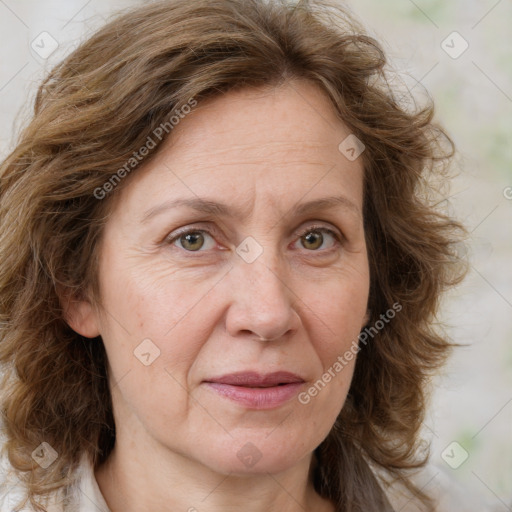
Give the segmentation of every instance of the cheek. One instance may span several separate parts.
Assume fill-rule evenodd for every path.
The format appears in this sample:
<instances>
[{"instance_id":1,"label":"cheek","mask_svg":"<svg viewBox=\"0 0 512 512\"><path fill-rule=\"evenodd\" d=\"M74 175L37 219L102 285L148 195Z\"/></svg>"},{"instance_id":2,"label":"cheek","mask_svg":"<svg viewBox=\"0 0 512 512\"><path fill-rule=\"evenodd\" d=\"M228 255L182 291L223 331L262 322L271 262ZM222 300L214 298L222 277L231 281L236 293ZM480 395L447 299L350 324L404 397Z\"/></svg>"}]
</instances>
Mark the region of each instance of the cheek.
<instances>
[{"instance_id":1,"label":"cheek","mask_svg":"<svg viewBox=\"0 0 512 512\"><path fill-rule=\"evenodd\" d=\"M157 286L143 274L118 281L121 286L111 286L105 298L109 308L105 321L107 325L103 337L112 374L113 392L113 401L118 404L127 403L131 411L149 428L154 424L158 426L175 425L186 420L191 405L187 393L187 376L207 338L212 309L204 306L208 301L200 287L189 287L185 283L167 282L165 287L161 284Z\"/></svg>"},{"instance_id":2,"label":"cheek","mask_svg":"<svg viewBox=\"0 0 512 512\"><path fill-rule=\"evenodd\" d=\"M365 322L367 307L369 281L366 275L357 275L357 278L349 280L339 280L333 279L323 285L313 299L307 302L311 309L310 319L316 326L313 330L318 334L313 337L317 346L317 351L321 358L324 368L329 366L352 345L357 342L359 334Z\"/></svg>"},{"instance_id":3,"label":"cheek","mask_svg":"<svg viewBox=\"0 0 512 512\"><path fill-rule=\"evenodd\" d=\"M301 404L309 417L321 418L320 424L314 426L326 435L343 406L351 383L358 351L358 337L364 324L367 307L369 281L366 274L358 273L349 278L346 274L321 285L317 293L308 300L311 338L321 364L315 377L298 397Z\"/></svg>"},{"instance_id":4,"label":"cheek","mask_svg":"<svg viewBox=\"0 0 512 512\"><path fill-rule=\"evenodd\" d=\"M206 330L209 316L214 311L203 304L207 302L209 290L213 287L205 280L183 278L183 274L173 273L167 269L149 268L145 265L121 266L108 265L107 258L104 269L110 268L110 272L103 272L104 291L103 298L104 311L103 332L106 338L128 346L133 351L144 339L150 339L161 352L160 365L163 361L171 366L185 360L199 349L201 333Z\"/></svg>"},{"instance_id":5,"label":"cheek","mask_svg":"<svg viewBox=\"0 0 512 512\"><path fill-rule=\"evenodd\" d=\"M171 270L166 262L149 265L137 258L121 260L117 259L114 253L107 250L102 264L101 275L104 311L101 330L111 371L114 400L119 403L128 402L139 417L149 419L152 411L161 410L162 421L171 421L168 412L173 409L176 419L189 408L186 391L188 373L208 337L216 310L211 301L210 293L213 286L207 279ZM162 404L168 404L169 408L162 408Z\"/></svg>"}]
</instances>

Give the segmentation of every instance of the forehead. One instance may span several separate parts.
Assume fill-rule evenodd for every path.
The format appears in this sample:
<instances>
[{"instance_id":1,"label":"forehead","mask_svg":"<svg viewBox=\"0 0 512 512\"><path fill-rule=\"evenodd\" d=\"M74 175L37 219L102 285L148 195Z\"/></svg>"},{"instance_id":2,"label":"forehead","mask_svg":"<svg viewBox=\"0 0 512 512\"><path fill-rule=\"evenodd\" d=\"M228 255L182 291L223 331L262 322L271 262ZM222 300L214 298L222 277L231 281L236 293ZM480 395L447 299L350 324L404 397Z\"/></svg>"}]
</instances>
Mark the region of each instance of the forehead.
<instances>
[{"instance_id":1,"label":"forehead","mask_svg":"<svg viewBox=\"0 0 512 512\"><path fill-rule=\"evenodd\" d=\"M306 82L294 82L271 88L237 90L201 103L174 127L170 137L161 145L155 158L138 170L129 186L123 192L126 200L133 196L144 195L149 203L176 198L201 198L219 196L227 203L240 199L250 211L256 199L273 208L281 205L288 210L289 204L342 193L350 201L360 208L362 200L362 158L351 161L340 152L339 145L351 134L350 130L337 116L333 106L325 94L318 87Z\"/></svg>"},{"instance_id":2,"label":"forehead","mask_svg":"<svg viewBox=\"0 0 512 512\"><path fill-rule=\"evenodd\" d=\"M167 149L177 145L181 148L192 147L195 154L199 150L221 155L225 149L234 154L258 156L270 159L273 155L286 153L289 161L301 161L302 150L310 150L311 156L315 156L315 148L326 154L322 149L339 147L340 136L347 137L350 133L349 128L344 125L336 114L333 104L319 87L307 81L292 81L279 86L260 88L246 88L232 91L199 104L192 113L176 126L166 144Z\"/></svg>"}]
</instances>

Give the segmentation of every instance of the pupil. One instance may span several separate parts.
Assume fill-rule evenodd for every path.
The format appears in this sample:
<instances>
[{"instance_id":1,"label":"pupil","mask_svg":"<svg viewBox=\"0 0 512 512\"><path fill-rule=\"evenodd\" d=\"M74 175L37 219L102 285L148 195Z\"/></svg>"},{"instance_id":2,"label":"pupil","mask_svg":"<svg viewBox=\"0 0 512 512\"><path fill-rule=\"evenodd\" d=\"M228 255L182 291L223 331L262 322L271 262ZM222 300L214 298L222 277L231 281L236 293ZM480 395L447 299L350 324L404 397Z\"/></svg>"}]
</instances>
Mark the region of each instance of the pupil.
<instances>
[{"instance_id":1,"label":"pupil","mask_svg":"<svg viewBox=\"0 0 512 512\"><path fill-rule=\"evenodd\" d=\"M189 248L194 251L199 249L202 245L202 236L200 233L189 233L184 236L184 237L186 241L185 247L187 244ZM197 242L199 239L201 242L199 246L193 247Z\"/></svg>"},{"instance_id":2,"label":"pupil","mask_svg":"<svg viewBox=\"0 0 512 512\"><path fill-rule=\"evenodd\" d=\"M312 248L318 248L322 243L323 239L320 233L315 231L316 232L311 232L305 236L306 241L307 243L311 243L315 246ZM315 237L316 239L316 244L315 241Z\"/></svg>"}]
</instances>

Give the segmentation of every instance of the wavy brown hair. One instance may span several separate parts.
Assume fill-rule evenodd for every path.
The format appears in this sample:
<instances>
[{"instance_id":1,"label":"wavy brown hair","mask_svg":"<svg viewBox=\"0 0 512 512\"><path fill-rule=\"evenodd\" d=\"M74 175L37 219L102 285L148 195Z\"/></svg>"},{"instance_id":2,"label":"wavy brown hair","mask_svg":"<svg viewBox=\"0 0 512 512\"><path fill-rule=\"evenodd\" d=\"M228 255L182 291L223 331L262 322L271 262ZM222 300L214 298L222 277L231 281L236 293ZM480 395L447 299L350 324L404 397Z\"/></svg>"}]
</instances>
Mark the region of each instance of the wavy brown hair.
<instances>
[{"instance_id":1,"label":"wavy brown hair","mask_svg":"<svg viewBox=\"0 0 512 512\"><path fill-rule=\"evenodd\" d=\"M46 510L39 498L70 484L81 456L88 453L96 468L107 459L116 439L104 348L100 338L88 339L76 334L64 320L58 290L68 290L77 298L100 299L97 275L99 239L115 197L131 177L127 177L101 201L94 194L123 166L161 124L193 98L198 102L240 87L270 87L298 79L310 81L327 94L338 116L364 144L364 219L370 265L369 325L398 301L403 310L359 353L348 398L330 434L317 449L313 474L316 490L345 512L391 511L386 495L386 481L398 480L429 509L429 498L411 484L409 472L424 465L427 455L419 449L419 432L424 417L428 379L446 358L451 343L434 328L441 292L461 279L463 270L453 248L464 231L460 224L437 209L431 177L444 180L453 145L442 129L433 123L433 105L416 107L414 101L405 104L389 84L389 70L381 46L360 27L342 6L324 1L248 0L169 0L152 3L120 15L88 39L50 72L37 91L33 117L0 169L0 360L3 369L2 406L8 458L27 490L27 499L36 510ZM60 454L51 466L44 470L35 463L30 454L44 440Z\"/></svg>"}]
</instances>

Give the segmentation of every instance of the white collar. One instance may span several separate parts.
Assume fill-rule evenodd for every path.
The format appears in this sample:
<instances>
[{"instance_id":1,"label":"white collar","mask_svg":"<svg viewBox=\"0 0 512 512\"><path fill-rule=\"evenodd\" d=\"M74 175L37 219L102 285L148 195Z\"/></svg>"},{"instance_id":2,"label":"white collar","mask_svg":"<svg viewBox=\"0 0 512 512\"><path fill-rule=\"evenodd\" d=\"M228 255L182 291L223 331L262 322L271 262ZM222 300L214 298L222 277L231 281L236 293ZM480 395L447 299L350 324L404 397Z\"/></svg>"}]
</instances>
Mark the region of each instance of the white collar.
<instances>
[{"instance_id":1,"label":"white collar","mask_svg":"<svg viewBox=\"0 0 512 512\"><path fill-rule=\"evenodd\" d=\"M79 470L78 491L75 491L76 499L79 504L78 511L81 512L110 512L96 480L92 463L89 457L84 453L81 460Z\"/></svg>"}]
</instances>

